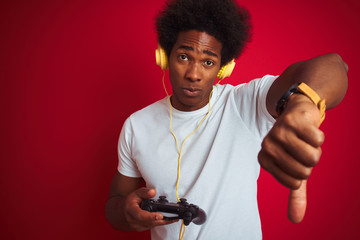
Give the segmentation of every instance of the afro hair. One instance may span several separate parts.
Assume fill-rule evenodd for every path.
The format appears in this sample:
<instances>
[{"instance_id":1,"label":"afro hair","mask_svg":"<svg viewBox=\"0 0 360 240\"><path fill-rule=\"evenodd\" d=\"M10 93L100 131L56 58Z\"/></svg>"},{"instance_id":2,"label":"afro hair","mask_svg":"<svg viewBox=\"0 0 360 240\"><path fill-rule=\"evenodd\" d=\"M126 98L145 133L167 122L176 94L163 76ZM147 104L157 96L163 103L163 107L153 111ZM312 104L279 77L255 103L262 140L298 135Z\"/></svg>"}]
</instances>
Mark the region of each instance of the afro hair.
<instances>
[{"instance_id":1,"label":"afro hair","mask_svg":"<svg viewBox=\"0 0 360 240\"><path fill-rule=\"evenodd\" d=\"M233 59L239 57L243 51L246 45L251 39L252 28L250 20L250 16L247 10L241 7L234 0L168 0L165 6L156 17L156 28L158 35L159 44L163 47L168 56L169 56L173 46L175 44L179 32L191 30L196 30L210 34L222 43L221 62L221 66L225 65Z\"/></svg>"}]
</instances>

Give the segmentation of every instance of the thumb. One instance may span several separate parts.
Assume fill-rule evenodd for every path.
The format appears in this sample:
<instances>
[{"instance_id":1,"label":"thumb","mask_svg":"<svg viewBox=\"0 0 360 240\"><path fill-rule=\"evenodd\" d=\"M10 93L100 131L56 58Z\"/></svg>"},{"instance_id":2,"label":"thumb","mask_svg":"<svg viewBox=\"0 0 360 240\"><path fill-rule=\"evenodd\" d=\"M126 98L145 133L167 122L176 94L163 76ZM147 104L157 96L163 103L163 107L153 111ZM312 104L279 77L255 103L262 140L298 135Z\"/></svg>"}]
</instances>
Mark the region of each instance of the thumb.
<instances>
[{"instance_id":1,"label":"thumb","mask_svg":"<svg viewBox=\"0 0 360 240\"><path fill-rule=\"evenodd\" d=\"M141 188L137 190L136 191L135 193L139 198L144 199L149 199L155 197L156 193L156 190L154 189L145 188Z\"/></svg>"},{"instance_id":2,"label":"thumb","mask_svg":"<svg viewBox=\"0 0 360 240\"><path fill-rule=\"evenodd\" d=\"M303 219L305 214L307 202L306 195L306 185L307 181L303 180L299 189L295 190L290 190L289 200L288 207L288 218L291 222L296 223L300 223Z\"/></svg>"}]
</instances>

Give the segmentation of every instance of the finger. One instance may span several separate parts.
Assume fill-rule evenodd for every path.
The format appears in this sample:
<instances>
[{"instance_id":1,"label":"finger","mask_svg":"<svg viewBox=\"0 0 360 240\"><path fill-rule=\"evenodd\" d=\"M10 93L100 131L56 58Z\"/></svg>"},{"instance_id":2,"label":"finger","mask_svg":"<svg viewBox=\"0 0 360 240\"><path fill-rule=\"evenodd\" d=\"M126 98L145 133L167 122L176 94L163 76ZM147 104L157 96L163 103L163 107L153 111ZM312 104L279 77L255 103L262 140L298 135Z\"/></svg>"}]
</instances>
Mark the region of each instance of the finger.
<instances>
[{"instance_id":1,"label":"finger","mask_svg":"<svg viewBox=\"0 0 360 240\"><path fill-rule=\"evenodd\" d=\"M163 220L163 216L161 213L157 212L150 212L143 210L138 206L133 206L133 208L129 211L132 218L133 219L136 221L143 222L148 222L160 220Z\"/></svg>"},{"instance_id":2,"label":"finger","mask_svg":"<svg viewBox=\"0 0 360 240\"><path fill-rule=\"evenodd\" d=\"M322 152L320 147L315 147L297 136L295 133L290 132L290 133L280 136L271 137L275 141L279 143L278 145L282 146L287 153L294 159L304 165L308 167L313 167L318 164L319 161L321 156Z\"/></svg>"},{"instance_id":3,"label":"finger","mask_svg":"<svg viewBox=\"0 0 360 240\"><path fill-rule=\"evenodd\" d=\"M306 210L307 203L306 194L306 186L307 182L305 179L301 184L300 188L296 190L290 190L289 200L288 207L288 218L291 222L296 223L298 223L302 221L304 217Z\"/></svg>"},{"instance_id":4,"label":"finger","mask_svg":"<svg viewBox=\"0 0 360 240\"><path fill-rule=\"evenodd\" d=\"M143 224L137 226L138 231L142 231L150 229L157 226L160 226L172 224L179 221L180 220L159 220L150 222L145 223L141 223Z\"/></svg>"},{"instance_id":5,"label":"finger","mask_svg":"<svg viewBox=\"0 0 360 240\"><path fill-rule=\"evenodd\" d=\"M297 189L299 188L301 183L301 179L297 179L283 171L274 161L275 160L269 159L273 157L267 155L262 149L259 153L258 158L260 164L262 168L269 172L277 181L286 187L292 189Z\"/></svg>"},{"instance_id":6,"label":"finger","mask_svg":"<svg viewBox=\"0 0 360 240\"><path fill-rule=\"evenodd\" d=\"M168 225L179 221L179 219L175 219L177 220L160 220L154 221L152 227L166 225Z\"/></svg>"},{"instance_id":7,"label":"finger","mask_svg":"<svg viewBox=\"0 0 360 240\"><path fill-rule=\"evenodd\" d=\"M316 148L321 146L324 142L325 136L323 132L320 129L313 125L306 125L305 127L300 130L299 130L296 132L299 138L301 139L312 146Z\"/></svg>"},{"instance_id":8,"label":"finger","mask_svg":"<svg viewBox=\"0 0 360 240\"><path fill-rule=\"evenodd\" d=\"M126 214L127 222L131 225L132 225L134 229L141 229L143 230L151 228L154 224L155 222L164 220L163 219L163 215L161 213L153 212L149 212L141 209L139 205L138 204L134 204L128 208L127 215Z\"/></svg>"},{"instance_id":9,"label":"finger","mask_svg":"<svg viewBox=\"0 0 360 240\"><path fill-rule=\"evenodd\" d=\"M273 128L278 136L279 135L284 134L284 130L286 132L285 135L289 132L293 132L297 134L299 138L303 139L306 142L314 147L319 147L323 144L325 136L323 132L319 128L319 124L317 123L317 119L314 123L313 115L307 112L302 112L302 114L298 115L289 114L282 117L280 121L279 119Z\"/></svg>"},{"instance_id":10,"label":"finger","mask_svg":"<svg viewBox=\"0 0 360 240\"><path fill-rule=\"evenodd\" d=\"M128 223L137 231L144 231L152 228L157 226L161 226L171 224L176 222L179 220L170 220L172 221L164 220L153 220L155 221L139 222L134 222Z\"/></svg>"},{"instance_id":11,"label":"finger","mask_svg":"<svg viewBox=\"0 0 360 240\"><path fill-rule=\"evenodd\" d=\"M312 168L304 165L292 156L283 148L282 144L278 144L270 139L268 138L263 141L262 148L259 155L259 161L262 167L271 173L275 173L278 169L278 168L288 175L292 176L293 178L302 179L306 179L311 175ZM273 164L269 163L273 161Z\"/></svg>"},{"instance_id":12,"label":"finger","mask_svg":"<svg viewBox=\"0 0 360 240\"><path fill-rule=\"evenodd\" d=\"M178 221L179 220L165 220L163 219L163 215L161 213L155 212L152 213L142 210L138 211L131 211L130 214L129 224L131 224L136 230L141 231L146 230L156 226L159 226L171 224Z\"/></svg>"},{"instance_id":13,"label":"finger","mask_svg":"<svg viewBox=\"0 0 360 240\"><path fill-rule=\"evenodd\" d=\"M129 221L145 221L162 220L163 218L162 214L160 213L151 213L147 211L142 210L140 206L141 202L145 199L153 198L156 194L156 189L141 188L139 189L138 189L128 196L128 215L130 217Z\"/></svg>"},{"instance_id":14,"label":"finger","mask_svg":"<svg viewBox=\"0 0 360 240\"><path fill-rule=\"evenodd\" d=\"M145 188L141 188L137 190L136 189L135 193L138 198L140 198L140 202L143 199L149 199L155 197L156 193L156 190L154 189Z\"/></svg>"}]
</instances>

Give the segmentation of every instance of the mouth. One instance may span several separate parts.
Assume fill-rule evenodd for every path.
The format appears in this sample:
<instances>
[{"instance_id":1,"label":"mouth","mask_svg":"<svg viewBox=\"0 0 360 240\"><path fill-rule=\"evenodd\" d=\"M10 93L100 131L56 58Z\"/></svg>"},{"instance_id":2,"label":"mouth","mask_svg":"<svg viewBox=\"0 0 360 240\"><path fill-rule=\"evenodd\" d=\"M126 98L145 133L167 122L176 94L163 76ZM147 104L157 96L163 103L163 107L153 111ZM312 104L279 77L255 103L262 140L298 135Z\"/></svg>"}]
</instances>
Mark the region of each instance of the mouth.
<instances>
[{"instance_id":1,"label":"mouth","mask_svg":"<svg viewBox=\"0 0 360 240\"><path fill-rule=\"evenodd\" d=\"M184 95L188 96L189 97L195 97L199 95L201 91L200 89L192 88L183 88L183 91Z\"/></svg>"}]
</instances>

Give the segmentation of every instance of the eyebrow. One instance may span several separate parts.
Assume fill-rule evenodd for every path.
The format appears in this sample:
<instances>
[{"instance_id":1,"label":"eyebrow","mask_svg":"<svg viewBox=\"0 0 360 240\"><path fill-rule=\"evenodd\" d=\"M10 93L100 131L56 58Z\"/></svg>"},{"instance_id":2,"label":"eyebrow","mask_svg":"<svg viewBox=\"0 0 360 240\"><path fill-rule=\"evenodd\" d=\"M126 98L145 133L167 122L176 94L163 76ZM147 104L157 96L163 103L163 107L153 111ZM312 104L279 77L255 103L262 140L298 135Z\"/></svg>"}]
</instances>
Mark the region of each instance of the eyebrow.
<instances>
[{"instance_id":1,"label":"eyebrow","mask_svg":"<svg viewBox=\"0 0 360 240\"><path fill-rule=\"evenodd\" d=\"M184 45L182 45L178 47L178 49L182 49L192 51L194 51L194 48L190 46ZM203 53L208 55L213 56L218 58L218 55L215 53L209 50L204 50Z\"/></svg>"}]
</instances>

